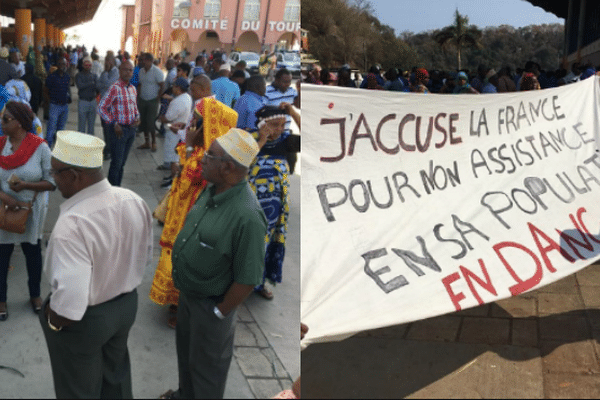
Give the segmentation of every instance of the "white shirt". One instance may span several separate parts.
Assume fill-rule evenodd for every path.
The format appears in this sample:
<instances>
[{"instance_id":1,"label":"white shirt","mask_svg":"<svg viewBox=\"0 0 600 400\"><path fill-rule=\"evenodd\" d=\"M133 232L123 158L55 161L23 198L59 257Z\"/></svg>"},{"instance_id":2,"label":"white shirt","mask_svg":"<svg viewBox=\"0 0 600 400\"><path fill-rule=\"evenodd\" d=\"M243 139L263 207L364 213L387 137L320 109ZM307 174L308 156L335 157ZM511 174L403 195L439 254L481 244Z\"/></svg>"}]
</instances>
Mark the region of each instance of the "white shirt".
<instances>
[{"instance_id":1,"label":"white shirt","mask_svg":"<svg viewBox=\"0 0 600 400\"><path fill-rule=\"evenodd\" d=\"M177 68L175 67L168 71L167 76L165 80L165 84L167 88L171 86L172 86L176 79L177 73Z\"/></svg>"},{"instance_id":2,"label":"white shirt","mask_svg":"<svg viewBox=\"0 0 600 400\"><path fill-rule=\"evenodd\" d=\"M47 247L44 269L51 286L50 306L57 314L72 320L81 320L88 306L100 304L133 290L141 283L144 271L148 262L152 260L152 244L153 240L151 212L143 199L130 190L113 186L105 179L80 191L60 205L60 213Z\"/></svg>"},{"instance_id":3,"label":"white shirt","mask_svg":"<svg viewBox=\"0 0 600 400\"><path fill-rule=\"evenodd\" d=\"M191 96L187 93L182 93L173 99L169 104L165 117L168 121L172 122L181 123L187 123L191 112L192 102Z\"/></svg>"},{"instance_id":4,"label":"white shirt","mask_svg":"<svg viewBox=\"0 0 600 400\"><path fill-rule=\"evenodd\" d=\"M98 60L94 60L92 63L92 66L91 73L95 74L98 77L98 79L104 70L104 67L102 63L101 64Z\"/></svg>"}]
</instances>

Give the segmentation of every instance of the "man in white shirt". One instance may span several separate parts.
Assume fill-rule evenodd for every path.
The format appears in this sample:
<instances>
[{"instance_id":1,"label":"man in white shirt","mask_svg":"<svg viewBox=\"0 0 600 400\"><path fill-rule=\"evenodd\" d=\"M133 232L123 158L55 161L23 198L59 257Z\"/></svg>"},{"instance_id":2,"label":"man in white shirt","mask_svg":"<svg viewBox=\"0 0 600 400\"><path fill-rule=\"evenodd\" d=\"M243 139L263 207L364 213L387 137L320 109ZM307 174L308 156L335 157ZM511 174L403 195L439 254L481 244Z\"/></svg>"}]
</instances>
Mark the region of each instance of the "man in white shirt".
<instances>
[{"instance_id":1,"label":"man in white shirt","mask_svg":"<svg viewBox=\"0 0 600 400\"><path fill-rule=\"evenodd\" d=\"M175 63L175 59L169 58L166 63L167 76L165 80L165 88L167 89L171 87L174 83L177 77L177 67Z\"/></svg>"},{"instance_id":2,"label":"man in white shirt","mask_svg":"<svg viewBox=\"0 0 600 400\"><path fill-rule=\"evenodd\" d=\"M40 320L48 347L57 398L132 398L130 362L127 344L128 335L137 313L137 287L141 282L147 262L152 259L152 220L150 211L144 200L130 190L111 186L101 173L104 142L98 138L77 132L60 131L58 135L51 162L52 170L58 189L67 200L60 205L60 213L47 247L44 269L52 290L43 305L44 312L40 313Z\"/></svg>"},{"instance_id":3,"label":"man in white shirt","mask_svg":"<svg viewBox=\"0 0 600 400\"><path fill-rule=\"evenodd\" d=\"M169 104L166 114L160 117L162 123L179 123L186 124L190 116L192 105L192 98L188 93L189 83L186 77L177 78L172 87L173 98ZM168 167L172 172L173 177L176 171L172 164L178 164L179 158L175 149L179 141L179 136L169 129L165 131L164 152L164 167Z\"/></svg>"}]
</instances>

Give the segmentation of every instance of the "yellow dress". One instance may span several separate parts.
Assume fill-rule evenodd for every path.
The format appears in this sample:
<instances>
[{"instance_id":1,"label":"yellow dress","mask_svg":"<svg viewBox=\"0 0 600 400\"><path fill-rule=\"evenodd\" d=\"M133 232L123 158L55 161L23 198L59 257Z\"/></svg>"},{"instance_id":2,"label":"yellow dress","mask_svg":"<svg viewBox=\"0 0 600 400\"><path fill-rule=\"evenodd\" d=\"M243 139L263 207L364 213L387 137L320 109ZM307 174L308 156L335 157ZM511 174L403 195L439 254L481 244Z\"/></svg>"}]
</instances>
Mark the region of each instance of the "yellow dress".
<instances>
[{"instance_id":1,"label":"yellow dress","mask_svg":"<svg viewBox=\"0 0 600 400\"><path fill-rule=\"evenodd\" d=\"M214 140L236 126L238 116L237 112L211 97L202 99L196 106L195 112L203 117L204 121L203 133L204 137L204 146L195 148L190 157L186 159L186 145L182 143L177 146L177 152L180 157L180 162L183 167L181 175L173 179L165 222L160 240L161 254L149 295L151 300L160 305L178 304L179 292L174 286L172 278L172 270L171 255L173 245L185 222L185 217L206 185L206 181L201 176L201 160L204 154Z\"/></svg>"}]
</instances>

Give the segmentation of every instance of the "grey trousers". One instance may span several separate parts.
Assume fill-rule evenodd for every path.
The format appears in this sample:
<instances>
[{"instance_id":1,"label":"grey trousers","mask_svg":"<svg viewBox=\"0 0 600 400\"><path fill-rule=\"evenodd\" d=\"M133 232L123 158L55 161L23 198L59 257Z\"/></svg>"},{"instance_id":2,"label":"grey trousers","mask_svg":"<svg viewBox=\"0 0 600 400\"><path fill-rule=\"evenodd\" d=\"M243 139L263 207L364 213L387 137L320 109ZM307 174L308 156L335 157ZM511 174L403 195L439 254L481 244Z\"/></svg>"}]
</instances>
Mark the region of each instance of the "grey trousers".
<instances>
[{"instance_id":1,"label":"grey trousers","mask_svg":"<svg viewBox=\"0 0 600 400\"><path fill-rule=\"evenodd\" d=\"M56 398L133 398L131 380L130 360L127 345L128 334L135 320L138 302L137 291L135 290L102 304L89 307L81 320L56 332L50 329L44 312L40 312L40 321L48 347L52 369ZM43 304L43 311L48 303L49 296Z\"/></svg>"},{"instance_id":2,"label":"grey trousers","mask_svg":"<svg viewBox=\"0 0 600 400\"><path fill-rule=\"evenodd\" d=\"M233 311L222 320L218 319L213 312L215 303L212 299L197 299L180 292L177 317L176 336L179 376L179 389L176 396L180 398L209 399L223 399L226 381L233 353L233 342L237 310Z\"/></svg>"}]
</instances>

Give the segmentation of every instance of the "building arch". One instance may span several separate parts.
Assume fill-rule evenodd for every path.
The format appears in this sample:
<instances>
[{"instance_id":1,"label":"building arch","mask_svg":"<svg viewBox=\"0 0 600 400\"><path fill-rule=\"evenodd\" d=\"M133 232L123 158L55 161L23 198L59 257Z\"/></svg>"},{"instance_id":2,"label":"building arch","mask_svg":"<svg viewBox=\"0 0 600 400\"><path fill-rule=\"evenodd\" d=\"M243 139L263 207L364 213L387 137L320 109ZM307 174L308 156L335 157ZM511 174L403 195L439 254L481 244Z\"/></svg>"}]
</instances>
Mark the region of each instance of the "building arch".
<instances>
[{"instance_id":1,"label":"building arch","mask_svg":"<svg viewBox=\"0 0 600 400\"><path fill-rule=\"evenodd\" d=\"M261 46L258 35L252 31L246 31L241 35L237 41L234 46L235 49L239 49L241 51L249 51L253 52L260 53Z\"/></svg>"},{"instance_id":2,"label":"building arch","mask_svg":"<svg viewBox=\"0 0 600 400\"><path fill-rule=\"evenodd\" d=\"M300 39L298 35L293 32L286 32L279 37L276 45L278 49L285 50L300 50Z\"/></svg>"},{"instance_id":3,"label":"building arch","mask_svg":"<svg viewBox=\"0 0 600 400\"><path fill-rule=\"evenodd\" d=\"M189 48L190 44L189 36L185 30L181 28L179 28L172 31L170 35L169 42L169 53L176 54L180 52L185 48Z\"/></svg>"},{"instance_id":4,"label":"building arch","mask_svg":"<svg viewBox=\"0 0 600 400\"><path fill-rule=\"evenodd\" d=\"M223 47L217 32L212 30L208 30L203 32L198 39L197 43L197 47L202 50L206 49L207 53L218 48L222 48Z\"/></svg>"},{"instance_id":5,"label":"building arch","mask_svg":"<svg viewBox=\"0 0 600 400\"><path fill-rule=\"evenodd\" d=\"M134 54L133 41L133 36L128 36L130 37L127 37L124 43L124 51L128 52L131 56L132 55Z\"/></svg>"}]
</instances>

